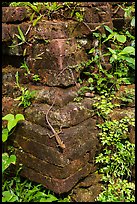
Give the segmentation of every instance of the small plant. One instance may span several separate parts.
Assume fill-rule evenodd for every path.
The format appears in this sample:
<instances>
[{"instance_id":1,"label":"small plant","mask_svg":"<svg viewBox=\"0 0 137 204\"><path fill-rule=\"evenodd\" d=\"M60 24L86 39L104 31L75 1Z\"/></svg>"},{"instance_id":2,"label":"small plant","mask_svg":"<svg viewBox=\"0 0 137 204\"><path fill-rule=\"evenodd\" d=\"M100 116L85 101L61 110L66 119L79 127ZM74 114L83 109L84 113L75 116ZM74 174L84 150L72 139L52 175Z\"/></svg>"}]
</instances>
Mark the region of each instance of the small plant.
<instances>
[{"instance_id":1,"label":"small plant","mask_svg":"<svg viewBox=\"0 0 137 204\"><path fill-rule=\"evenodd\" d=\"M23 44L28 42L26 40L26 39L21 29L20 30L20 26L18 26L18 30L19 34L15 34L16 36L21 42L17 44L16 43L15 45L16 41L13 41L13 45L9 46L10 47L12 48Z\"/></svg>"},{"instance_id":2,"label":"small plant","mask_svg":"<svg viewBox=\"0 0 137 204\"><path fill-rule=\"evenodd\" d=\"M83 95L88 92L92 92L94 89L94 88L91 83L90 86L83 86L78 90L78 94L81 96L85 96ZM88 81L89 81L89 80L88 79Z\"/></svg>"},{"instance_id":3,"label":"small plant","mask_svg":"<svg viewBox=\"0 0 137 204\"><path fill-rule=\"evenodd\" d=\"M40 81L39 75L37 75L31 74L31 73L28 66L24 60L24 64L23 62L20 67L21 68L25 69L27 73L25 73L26 77L27 75L32 76L32 80L35 81Z\"/></svg>"},{"instance_id":4,"label":"small plant","mask_svg":"<svg viewBox=\"0 0 137 204\"><path fill-rule=\"evenodd\" d=\"M75 15L78 22L82 22L84 18L84 17L80 12L76 12Z\"/></svg>"},{"instance_id":5,"label":"small plant","mask_svg":"<svg viewBox=\"0 0 137 204\"><path fill-rule=\"evenodd\" d=\"M108 92L117 91L120 87L120 85L125 84L129 84L134 83L135 65L135 47L131 46L125 46L125 43L126 45L128 39L133 41L135 39L127 30L125 34L124 34L113 31L107 26L106 25L102 25L109 34L107 37L106 33L101 34L100 32L93 32L93 36L94 46L92 49L90 49L88 53L91 57L90 61L89 59L86 63L80 63L83 68L82 74L83 78L83 82L85 82L86 80L87 87L92 87L96 93L103 94ZM107 70L104 66L105 61L105 57L109 57L108 59L110 63L113 67ZM114 48L110 47L109 46L110 43L114 45ZM102 50L102 46L106 46L106 48Z\"/></svg>"},{"instance_id":6,"label":"small plant","mask_svg":"<svg viewBox=\"0 0 137 204\"><path fill-rule=\"evenodd\" d=\"M47 10L48 10L48 14L47 14L49 18L51 18L53 13L59 10L59 9L63 8L63 5L59 5L58 2L47 2L43 5L45 5Z\"/></svg>"},{"instance_id":7,"label":"small plant","mask_svg":"<svg viewBox=\"0 0 137 204\"><path fill-rule=\"evenodd\" d=\"M12 178L7 179L4 183L2 189L3 193L1 194L3 195L2 200L4 202L70 202L69 196L64 198L57 198L54 194L54 193L46 189L40 184L37 185L35 182L32 182L26 179L24 179L21 177L16 173L16 175Z\"/></svg>"},{"instance_id":8,"label":"small plant","mask_svg":"<svg viewBox=\"0 0 137 204\"><path fill-rule=\"evenodd\" d=\"M128 180L123 180L119 178L115 180L113 180L109 183L107 187L104 187L103 185L103 192L99 194L99 195L96 199L96 201L105 202L135 202L135 195L134 197L135 191L135 184L131 182L126 181Z\"/></svg>"},{"instance_id":9,"label":"small plant","mask_svg":"<svg viewBox=\"0 0 137 204\"><path fill-rule=\"evenodd\" d=\"M114 104L111 102L114 96L113 94L109 95L111 94L106 93L103 95L94 97L94 98L96 101L93 105L93 107L97 115L102 117L102 118L106 119L108 118L108 114L112 112L112 111L115 107L119 107L121 105L119 104L114 103L116 104Z\"/></svg>"},{"instance_id":10,"label":"small plant","mask_svg":"<svg viewBox=\"0 0 137 204\"><path fill-rule=\"evenodd\" d=\"M32 22L32 26L36 26L37 22L45 15L40 14L41 9L44 5L44 3L38 2L32 2L34 3L26 2L13 2L9 4L11 5L9 6L13 6L17 7L20 6L24 6L28 9L30 9L34 11L30 17L30 21ZM36 16L34 20L34 18L35 14L39 16L37 18Z\"/></svg>"},{"instance_id":11,"label":"small plant","mask_svg":"<svg viewBox=\"0 0 137 204\"><path fill-rule=\"evenodd\" d=\"M36 91L32 91L30 92L27 88L21 87L21 89L20 89L22 93L20 94L22 95L13 100L17 100L22 101L17 105L19 106L23 105L24 107L25 108L26 108L31 105L31 101L35 96Z\"/></svg>"},{"instance_id":12,"label":"small plant","mask_svg":"<svg viewBox=\"0 0 137 204\"><path fill-rule=\"evenodd\" d=\"M125 43L126 41L127 40L125 35L121 34L117 33L119 32L113 31L108 27L109 26L104 25L104 28L110 33L102 43L103 43L109 40L112 40L112 42L118 41L120 43Z\"/></svg>"},{"instance_id":13,"label":"small plant","mask_svg":"<svg viewBox=\"0 0 137 204\"><path fill-rule=\"evenodd\" d=\"M130 19L131 20L130 23L131 26L135 27L135 4L136 3L132 2L131 6L123 7L120 5L118 6L121 7L125 12L124 16L125 18L126 19Z\"/></svg>"},{"instance_id":14,"label":"small plant","mask_svg":"<svg viewBox=\"0 0 137 204\"><path fill-rule=\"evenodd\" d=\"M11 1L10 6L16 7L20 7L24 6L30 8L34 11L35 11L35 13L39 14L41 9L43 5L43 3L39 2L32 2L34 3L26 2L12 2Z\"/></svg>"},{"instance_id":15,"label":"small plant","mask_svg":"<svg viewBox=\"0 0 137 204\"><path fill-rule=\"evenodd\" d=\"M27 6L31 4L30 2L12 2L8 5L10 6L15 7Z\"/></svg>"},{"instance_id":16,"label":"small plant","mask_svg":"<svg viewBox=\"0 0 137 204\"><path fill-rule=\"evenodd\" d=\"M134 102L135 98L135 89L125 89L125 91L119 94L121 95L117 96L117 100L118 98L121 102L120 106L123 106L121 107L126 106L130 103Z\"/></svg>"},{"instance_id":17,"label":"small plant","mask_svg":"<svg viewBox=\"0 0 137 204\"><path fill-rule=\"evenodd\" d=\"M102 175L102 180L104 183L104 188L103 186L104 191L98 196L97 200L100 201L120 201L124 200L128 201L132 201L135 199L134 196L134 185L133 183L129 183L128 180L131 179L131 169L135 164L135 144L130 143L128 139L128 129L129 125L135 125L135 119L126 117L118 121L116 120L110 121L106 121L102 124L97 125L101 130L100 134L99 132L99 137L102 144L102 152L96 157L96 161L99 165L99 171ZM120 189L117 192L116 189Z\"/></svg>"},{"instance_id":18,"label":"small plant","mask_svg":"<svg viewBox=\"0 0 137 204\"><path fill-rule=\"evenodd\" d=\"M76 97L72 100L75 102L79 102L84 98L82 97Z\"/></svg>"},{"instance_id":19,"label":"small plant","mask_svg":"<svg viewBox=\"0 0 137 204\"><path fill-rule=\"evenodd\" d=\"M31 21L33 21L33 25L32 23L33 27L36 26L36 25L38 22L43 16L43 15L38 16L34 21L33 19L34 15L32 13L32 16L30 18ZM34 14L35 14L35 13L34 12Z\"/></svg>"},{"instance_id":20,"label":"small plant","mask_svg":"<svg viewBox=\"0 0 137 204\"><path fill-rule=\"evenodd\" d=\"M21 64L20 68L22 68L26 70L27 74L30 74L30 71L28 66L24 60L24 63ZM26 76L26 73L25 74Z\"/></svg>"},{"instance_id":21,"label":"small plant","mask_svg":"<svg viewBox=\"0 0 137 204\"><path fill-rule=\"evenodd\" d=\"M14 118L14 115L12 114L7 114L6 116L2 117L2 120L4 120L8 121L7 126L7 127L2 129L2 141L3 143L6 142L10 134L11 135L13 132L14 131L13 128L15 129L15 128L17 124L20 120L25 120L23 115L21 114L17 114ZM2 173L4 173L6 169L10 166L11 162L13 164L15 164L16 160L16 156L14 155L12 155L8 156L10 155L6 152L4 153L2 153ZM13 131L11 133L11 130L13 130Z\"/></svg>"},{"instance_id":22,"label":"small plant","mask_svg":"<svg viewBox=\"0 0 137 204\"><path fill-rule=\"evenodd\" d=\"M33 81L40 81L39 75L33 75Z\"/></svg>"},{"instance_id":23,"label":"small plant","mask_svg":"<svg viewBox=\"0 0 137 204\"><path fill-rule=\"evenodd\" d=\"M9 47L12 48L19 46L23 44L29 44L29 42L27 42L26 37L26 36L30 30L31 26L29 26L25 34L23 33L19 25L18 28L18 33L20 34L16 34L14 35L18 38L14 40L13 38L12 46L11 44ZM26 47L23 51L23 56L27 55L26 54ZM17 41L19 41L17 40L22 41L18 43Z\"/></svg>"},{"instance_id":24,"label":"small plant","mask_svg":"<svg viewBox=\"0 0 137 204\"><path fill-rule=\"evenodd\" d=\"M19 82L19 78L18 73L17 71L15 76L16 78L16 82L17 86L20 90L21 92L21 96L20 96L13 100L17 100L22 101L17 105L19 106L23 105L24 107L25 108L26 108L31 105L31 100L35 97L36 91L30 91L26 88L22 87L20 87Z\"/></svg>"}]
</instances>

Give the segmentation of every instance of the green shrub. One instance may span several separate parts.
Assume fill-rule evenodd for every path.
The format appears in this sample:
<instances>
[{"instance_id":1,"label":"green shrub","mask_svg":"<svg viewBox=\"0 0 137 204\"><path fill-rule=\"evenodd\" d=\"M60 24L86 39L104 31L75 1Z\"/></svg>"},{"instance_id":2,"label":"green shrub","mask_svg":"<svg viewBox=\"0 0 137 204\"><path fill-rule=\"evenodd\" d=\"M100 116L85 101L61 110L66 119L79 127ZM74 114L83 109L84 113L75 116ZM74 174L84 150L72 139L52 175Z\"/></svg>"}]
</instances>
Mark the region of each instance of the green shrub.
<instances>
[{"instance_id":1,"label":"green shrub","mask_svg":"<svg viewBox=\"0 0 137 204\"><path fill-rule=\"evenodd\" d=\"M109 183L107 187L103 187L103 192L99 194L99 195L96 199L96 201L107 202L135 202L135 195L134 197L135 189L135 184L131 182L126 181L128 180L123 180L119 178L118 179L114 181L114 180Z\"/></svg>"},{"instance_id":2,"label":"green shrub","mask_svg":"<svg viewBox=\"0 0 137 204\"><path fill-rule=\"evenodd\" d=\"M41 184L37 184L26 179L21 178L17 172L16 176L13 177L5 180L5 181L2 188L2 194L3 196L2 201L5 202L56 202L68 202L70 201L69 197L65 197L65 198L57 196L52 192L43 187Z\"/></svg>"},{"instance_id":3,"label":"green shrub","mask_svg":"<svg viewBox=\"0 0 137 204\"><path fill-rule=\"evenodd\" d=\"M6 142L10 134L12 134L13 130L11 133L11 129L12 131L14 127L15 128L18 122L18 121L23 120L25 120L23 115L21 114L17 114L14 118L14 115L12 114L8 114L1 119L4 120L8 121L7 126L7 127L2 129L2 141L3 143ZM2 153L2 173L4 173L6 169L10 166L11 162L13 164L15 164L16 160L16 157L17 156L13 155L8 156L10 155L6 152Z\"/></svg>"},{"instance_id":4,"label":"green shrub","mask_svg":"<svg viewBox=\"0 0 137 204\"><path fill-rule=\"evenodd\" d=\"M128 129L129 125L135 126L135 122L134 118L130 118L126 117L118 121L116 120L110 121L106 121L102 124L97 125L102 130L99 134L99 138L101 142L102 146L102 150L96 158L96 163L100 165L99 166L98 172L102 174L102 182L104 183L103 192L98 196L97 200L100 201L105 202L105 201L109 202L122 201L132 201L132 203L135 198L134 195L134 183L128 182L131 178L131 170L132 168L135 164L135 144L133 144L129 142L128 134ZM116 190L119 189L118 191Z\"/></svg>"}]
</instances>

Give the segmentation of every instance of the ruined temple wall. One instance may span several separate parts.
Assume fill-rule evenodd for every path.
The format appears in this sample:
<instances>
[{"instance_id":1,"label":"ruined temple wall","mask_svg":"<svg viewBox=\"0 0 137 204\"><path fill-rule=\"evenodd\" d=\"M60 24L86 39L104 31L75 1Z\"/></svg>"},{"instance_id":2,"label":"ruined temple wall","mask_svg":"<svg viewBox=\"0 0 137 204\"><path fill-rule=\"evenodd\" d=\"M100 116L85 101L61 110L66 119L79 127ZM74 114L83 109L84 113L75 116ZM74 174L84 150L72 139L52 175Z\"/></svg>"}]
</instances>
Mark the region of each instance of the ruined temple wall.
<instances>
[{"instance_id":1,"label":"ruined temple wall","mask_svg":"<svg viewBox=\"0 0 137 204\"><path fill-rule=\"evenodd\" d=\"M18 162L23 164L22 175L42 184L57 193L62 193L67 192L73 188L80 179L88 175L92 176L96 169L93 159L99 147L97 135L98 131L96 127L96 117L91 107L95 100L91 97L86 97L80 102L74 102L74 98L78 96L77 92L80 86L77 82L81 71L79 68L80 63L88 61L88 56L87 51L94 46L91 37L97 26L99 26L103 23L113 29L113 24L117 21L123 20L123 11L117 11L116 20L114 11L115 5L107 2L79 2L78 11L84 14L84 19L81 23L77 21L75 16L71 16L72 9L63 9L59 12L54 12L48 17L43 9L42 17L34 27L29 17L33 14L31 10L28 11L25 7L2 7L2 35L3 67L3 115L9 113L23 113L26 121L19 124L14 134L14 144ZM32 105L24 110L23 108L17 106L18 102L13 100L20 94L15 82L15 75L18 70L20 85L26 87L30 90L36 90L36 98L32 101ZM60 137L66 147L63 151L57 144L55 137L49 138L53 133L49 127L45 117L51 106L55 102L53 107L50 111L48 118L54 129L58 131L61 129ZM25 42L21 45L13 47L9 47L14 40L18 40L15 34L18 34L18 25L25 36ZM31 73L30 75L24 75L25 71L19 67L24 61L26 61ZM36 74L40 76L40 81L34 82L31 78ZM99 31L104 32L101 26Z\"/></svg>"}]
</instances>

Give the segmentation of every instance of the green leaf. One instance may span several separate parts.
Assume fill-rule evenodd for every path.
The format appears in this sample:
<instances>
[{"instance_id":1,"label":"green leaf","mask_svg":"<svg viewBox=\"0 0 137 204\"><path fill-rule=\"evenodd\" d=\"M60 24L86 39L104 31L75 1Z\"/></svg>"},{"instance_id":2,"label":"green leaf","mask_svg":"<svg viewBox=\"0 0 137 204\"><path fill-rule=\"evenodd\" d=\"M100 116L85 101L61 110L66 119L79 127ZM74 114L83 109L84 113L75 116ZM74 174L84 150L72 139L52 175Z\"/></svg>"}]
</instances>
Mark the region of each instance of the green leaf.
<instances>
[{"instance_id":1,"label":"green leaf","mask_svg":"<svg viewBox=\"0 0 137 204\"><path fill-rule=\"evenodd\" d=\"M9 132L10 132L12 128L16 126L17 122L20 120L25 120L24 116L21 114L17 114L14 119L14 115L12 114L8 114L1 119L3 120L8 120L8 122L7 127Z\"/></svg>"},{"instance_id":2,"label":"green leaf","mask_svg":"<svg viewBox=\"0 0 137 204\"><path fill-rule=\"evenodd\" d=\"M48 202L46 198L41 198L39 202Z\"/></svg>"},{"instance_id":3,"label":"green leaf","mask_svg":"<svg viewBox=\"0 0 137 204\"><path fill-rule=\"evenodd\" d=\"M53 195L49 194L48 197L49 198L42 198L41 197L40 202L51 202L59 200Z\"/></svg>"},{"instance_id":4,"label":"green leaf","mask_svg":"<svg viewBox=\"0 0 137 204\"><path fill-rule=\"evenodd\" d=\"M19 81L19 77L18 70L15 75L16 80L16 84L18 88L20 88Z\"/></svg>"},{"instance_id":5,"label":"green leaf","mask_svg":"<svg viewBox=\"0 0 137 204\"><path fill-rule=\"evenodd\" d=\"M14 99L15 101L23 99L22 98L22 96L20 96Z\"/></svg>"},{"instance_id":6,"label":"green leaf","mask_svg":"<svg viewBox=\"0 0 137 204\"><path fill-rule=\"evenodd\" d=\"M23 52L23 56L27 55L26 54L27 49L25 48Z\"/></svg>"},{"instance_id":7,"label":"green leaf","mask_svg":"<svg viewBox=\"0 0 137 204\"><path fill-rule=\"evenodd\" d=\"M133 64L135 66L135 59L130 57L124 57L125 60L129 63ZM136 67L134 67L134 68L135 68Z\"/></svg>"},{"instance_id":8,"label":"green leaf","mask_svg":"<svg viewBox=\"0 0 137 204\"><path fill-rule=\"evenodd\" d=\"M10 163L11 165L11 163L14 164L16 163L16 156L14 155L10 155L9 161Z\"/></svg>"},{"instance_id":9,"label":"green leaf","mask_svg":"<svg viewBox=\"0 0 137 204\"><path fill-rule=\"evenodd\" d=\"M130 84L130 82L128 78L120 78L122 79L119 81L124 82L127 84Z\"/></svg>"},{"instance_id":10,"label":"green leaf","mask_svg":"<svg viewBox=\"0 0 137 204\"><path fill-rule=\"evenodd\" d=\"M44 16L42 15L41 15L37 17L38 18L33 21L33 26L35 26L39 20Z\"/></svg>"},{"instance_id":11,"label":"green leaf","mask_svg":"<svg viewBox=\"0 0 137 204\"><path fill-rule=\"evenodd\" d=\"M18 200L18 198L12 191L12 193L9 191L4 191L2 194L3 198L2 196L2 202L14 202Z\"/></svg>"},{"instance_id":12,"label":"green leaf","mask_svg":"<svg viewBox=\"0 0 137 204\"><path fill-rule=\"evenodd\" d=\"M97 82L98 86L99 85L103 82L101 81L106 81L106 78L100 78Z\"/></svg>"},{"instance_id":13,"label":"green leaf","mask_svg":"<svg viewBox=\"0 0 137 204\"><path fill-rule=\"evenodd\" d=\"M100 34L95 32L93 32L93 37L94 35L97 39L100 35Z\"/></svg>"},{"instance_id":14,"label":"green leaf","mask_svg":"<svg viewBox=\"0 0 137 204\"><path fill-rule=\"evenodd\" d=\"M91 73L89 72L82 72L86 75L91 76Z\"/></svg>"},{"instance_id":15,"label":"green leaf","mask_svg":"<svg viewBox=\"0 0 137 204\"><path fill-rule=\"evenodd\" d=\"M37 192L35 195L35 197L39 198L42 197L43 197L43 198L47 196L48 195L43 192Z\"/></svg>"},{"instance_id":16,"label":"green leaf","mask_svg":"<svg viewBox=\"0 0 137 204\"><path fill-rule=\"evenodd\" d=\"M7 114L6 116L2 117L2 120L6 120L11 121L9 120L14 120L14 115L12 114Z\"/></svg>"},{"instance_id":17,"label":"green leaf","mask_svg":"<svg viewBox=\"0 0 137 204\"><path fill-rule=\"evenodd\" d=\"M8 168L10 164L8 163L9 157L8 153L2 153L2 173Z\"/></svg>"},{"instance_id":18,"label":"green leaf","mask_svg":"<svg viewBox=\"0 0 137 204\"><path fill-rule=\"evenodd\" d=\"M37 13L39 13L40 9L40 7L38 10L37 6L36 6L32 4L29 6Z\"/></svg>"},{"instance_id":19,"label":"green leaf","mask_svg":"<svg viewBox=\"0 0 137 204\"><path fill-rule=\"evenodd\" d=\"M131 26L135 27L135 17L133 17L131 21Z\"/></svg>"},{"instance_id":20,"label":"green leaf","mask_svg":"<svg viewBox=\"0 0 137 204\"><path fill-rule=\"evenodd\" d=\"M30 21L32 21L34 17L35 13L34 11L33 13L30 17Z\"/></svg>"},{"instance_id":21,"label":"green leaf","mask_svg":"<svg viewBox=\"0 0 137 204\"><path fill-rule=\"evenodd\" d=\"M113 75L111 74L107 74L108 79L109 78L113 78Z\"/></svg>"},{"instance_id":22,"label":"green leaf","mask_svg":"<svg viewBox=\"0 0 137 204\"><path fill-rule=\"evenodd\" d=\"M10 132L12 128L16 126L17 123L15 119L8 121L8 123L7 127L9 131Z\"/></svg>"},{"instance_id":23,"label":"green leaf","mask_svg":"<svg viewBox=\"0 0 137 204\"><path fill-rule=\"evenodd\" d=\"M112 62L116 60L112 57L110 57L110 63L114 63Z\"/></svg>"},{"instance_id":24,"label":"green leaf","mask_svg":"<svg viewBox=\"0 0 137 204\"><path fill-rule=\"evenodd\" d=\"M97 74L93 73L93 76L97 79L100 77L99 74Z\"/></svg>"},{"instance_id":25,"label":"green leaf","mask_svg":"<svg viewBox=\"0 0 137 204\"><path fill-rule=\"evenodd\" d=\"M16 122L17 122L21 120L25 120L24 116L22 114L18 114L15 116Z\"/></svg>"},{"instance_id":26,"label":"green leaf","mask_svg":"<svg viewBox=\"0 0 137 204\"><path fill-rule=\"evenodd\" d=\"M92 48L89 52L90 55L92 53L95 52L95 48Z\"/></svg>"},{"instance_id":27,"label":"green leaf","mask_svg":"<svg viewBox=\"0 0 137 204\"><path fill-rule=\"evenodd\" d=\"M2 130L2 142L5 142L7 140L9 131L8 130L7 128L6 128Z\"/></svg>"},{"instance_id":28,"label":"green leaf","mask_svg":"<svg viewBox=\"0 0 137 204\"><path fill-rule=\"evenodd\" d=\"M116 38L119 42L124 43L126 42L126 36L118 34L117 33Z\"/></svg>"},{"instance_id":29,"label":"green leaf","mask_svg":"<svg viewBox=\"0 0 137 204\"><path fill-rule=\"evenodd\" d=\"M108 46L108 50L113 54L116 54L116 51L112 49L109 47Z\"/></svg>"},{"instance_id":30,"label":"green leaf","mask_svg":"<svg viewBox=\"0 0 137 204\"><path fill-rule=\"evenodd\" d=\"M20 30L20 26L18 26L18 31L22 41L25 42L26 41L23 33L21 29Z\"/></svg>"},{"instance_id":31,"label":"green leaf","mask_svg":"<svg viewBox=\"0 0 137 204\"><path fill-rule=\"evenodd\" d=\"M3 195L2 199L4 203L5 202L10 201L10 200L13 196L10 191L5 191L1 194Z\"/></svg>"},{"instance_id":32,"label":"green leaf","mask_svg":"<svg viewBox=\"0 0 137 204\"><path fill-rule=\"evenodd\" d=\"M117 60L117 56L118 55L114 54L112 56L114 60Z\"/></svg>"},{"instance_id":33,"label":"green leaf","mask_svg":"<svg viewBox=\"0 0 137 204\"><path fill-rule=\"evenodd\" d=\"M93 83L94 79L93 81L93 78L89 78L88 81L88 83Z\"/></svg>"},{"instance_id":34,"label":"green leaf","mask_svg":"<svg viewBox=\"0 0 137 204\"><path fill-rule=\"evenodd\" d=\"M105 28L108 32L113 33L113 32L108 26L104 25Z\"/></svg>"},{"instance_id":35,"label":"green leaf","mask_svg":"<svg viewBox=\"0 0 137 204\"><path fill-rule=\"evenodd\" d=\"M16 35L18 39L22 40L22 39L18 34L14 34Z\"/></svg>"},{"instance_id":36,"label":"green leaf","mask_svg":"<svg viewBox=\"0 0 137 204\"><path fill-rule=\"evenodd\" d=\"M117 33L115 32L111 33L107 38L108 39L106 39L101 43L103 43L109 40L110 39L111 39L116 36Z\"/></svg>"},{"instance_id":37,"label":"green leaf","mask_svg":"<svg viewBox=\"0 0 137 204\"><path fill-rule=\"evenodd\" d=\"M124 48L118 55L125 54L131 54L135 55L135 48L131 46L128 46Z\"/></svg>"},{"instance_id":38,"label":"green leaf","mask_svg":"<svg viewBox=\"0 0 137 204\"><path fill-rule=\"evenodd\" d=\"M90 85L89 90L92 91L94 90L94 86L92 85Z\"/></svg>"}]
</instances>

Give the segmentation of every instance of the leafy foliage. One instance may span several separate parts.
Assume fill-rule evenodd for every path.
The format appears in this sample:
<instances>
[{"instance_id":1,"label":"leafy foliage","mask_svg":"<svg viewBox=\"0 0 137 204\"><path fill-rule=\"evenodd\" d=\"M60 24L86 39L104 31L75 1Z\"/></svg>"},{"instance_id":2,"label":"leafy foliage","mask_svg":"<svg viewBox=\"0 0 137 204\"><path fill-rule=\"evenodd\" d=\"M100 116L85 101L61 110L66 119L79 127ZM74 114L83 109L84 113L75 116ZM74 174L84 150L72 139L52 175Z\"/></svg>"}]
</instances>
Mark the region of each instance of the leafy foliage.
<instances>
[{"instance_id":1,"label":"leafy foliage","mask_svg":"<svg viewBox=\"0 0 137 204\"><path fill-rule=\"evenodd\" d=\"M17 125L18 121L23 120L25 120L23 115L21 114L17 114L14 118L14 115L12 114L8 114L1 119L3 120L7 120L8 121L7 126L7 128L5 129L3 129L2 134L3 132L2 137L2 141L4 142L8 139L9 133L13 128Z\"/></svg>"},{"instance_id":2,"label":"leafy foliage","mask_svg":"<svg viewBox=\"0 0 137 204\"><path fill-rule=\"evenodd\" d=\"M26 108L31 105L31 100L35 97L36 91L30 91L26 88L22 87L20 87L19 83L19 79L18 72L16 72L16 83L18 88L19 88L21 92L21 96L20 96L13 100L17 100L21 101L18 105L18 106L22 106L21 105L25 107L23 108Z\"/></svg>"},{"instance_id":3,"label":"leafy foliage","mask_svg":"<svg viewBox=\"0 0 137 204\"><path fill-rule=\"evenodd\" d=\"M22 42L17 43L17 40L13 40L13 44L10 46L9 47L13 48L17 46L19 46L25 43L27 43L25 36L22 31L19 25L18 28L18 33L20 34L15 34L15 35L17 38L18 39Z\"/></svg>"},{"instance_id":4,"label":"leafy foliage","mask_svg":"<svg viewBox=\"0 0 137 204\"><path fill-rule=\"evenodd\" d=\"M131 182L126 181L128 180L123 180L119 178L118 179L114 181L114 180L109 183L107 188L103 186L103 192L99 194L99 195L96 200L98 201L105 202L135 202L135 198L133 194L134 194L135 188L135 184Z\"/></svg>"},{"instance_id":5,"label":"leafy foliage","mask_svg":"<svg viewBox=\"0 0 137 204\"><path fill-rule=\"evenodd\" d=\"M9 167L11 163L14 164L16 163L16 156L14 155L10 155L9 157L8 153L3 153L2 156L2 172L3 174L5 170Z\"/></svg>"},{"instance_id":6,"label":"leafy foliage","mask_svg":"<svg viewBox=\"0 0 137 204\"><path fill-rule=\"evenodd\" d=\"M103 189L105 190L98 196L97 200L100 201L120 201L124 200L133 201L134 199L134 183L128 183L128 180L131 176L131 170L132 168L135 164L135 144L130 143L128 140L128 129L129 125L135 125L135 121L134 118L130 118L126 117L118 121L117 120L109 121L106 120L103 124L99 124L98 126L101 130L100 134L99 132L99 137L101 142L103 146L103 149L101 153L96 157L96 161L99 165L99 172L103 175L102 177L102 181L106 183L105 187ZM120 188L119 189L118 193L114 190L118 188ZM123 180L123 178L125 179L127 180ZM131 193L132 191L132 194L128 194Z\"/></svg>"},{"instance_id":7,"label":"leafy foliage","mask_svg":"<svg viewBox=\"0 0 137 204\"><path fill-rule=\"evenodd\" d=\"M91 57L92 58L85 63L80 63L83 68L82 74L83 76L83 81L85 80L86 86L84 86L80 89L79 93L81 96L81 90L85 91L86 89L91 92L94 90L95 92L99 94L103 94L108 92L117 91L122 84L130 84L134 83L135 69L135 47L133 46L126 46L127 41L131 40L131 44L135 37L131 35L127 30L125 34L120 34L116 31L112 31L108 26L104 25L103 24L104 29L111 34L106 35L106 33L101 34L100 32L93 32L93 37L95 44L93 48L88 51L90 52L88 52ZM107 69L104 65L105 61L105 57L109 57L109 61L108 61L112 67L113 68ZM111 47L107 46L111 44ZM105 50L104 46L106 46Z\"/></svg>"},{"instance_id":8,"label":"leafy foliage","mask_svg":"<svg viewBox=\"0 0 137 204\"><path fill-rule=\"evenodd\" d=\"M121 107L124 107L134 102L135 100L135 89L125 89L125 91L120 93L119 96L116 97L117 99L121 101L120 104Z\"/></svg>"},{"instance_id":9,"label":"leafy foliage","mask_svg":"<svg viewBox=\"0 0 137 204\"><path fill-rule=\"evenodd\" d=\"M135 122L134 118L130 118L126 117L119 120L111 120L108 116L116 106L117 107L125 106L129 103L132 103L134 100L134 94L133 89L127 89L123 94L123 91L120 95L116 96L115 93L121 85L125 85L134 83L135 73L135 44L134 42L135 38L127 29L123 32L112 31L108 26L104 25L104 29L108 32L101 34L99 32L93 33L93 36L97 38L95 42L95 47L90 50L89 53L92 57L85 66L86 68L86 76L92 78L91 83L96 93L101 94L96 98L96 102L92 105L98 115L104 119L104 123L96 125L100 128L99 138L102 145L102 149L98 156L97 155L95 160L98 165L98 172L102 174L102 178L103 190L96 199L96 201L107 202L135 202L135 184L131 180L131 171L135 163L135 144L129 143L129 125L134 126ZM103 65L105 57L109 57L108 62L113 66L109 69L107 71ZM115 97L116 98L119 99L118 104L111 103ZM102 50L102 46L106 46L106 49ZM134 23L134 18L132 19L132 27ZM127 12L131 9L127 9L126 12ZM88 86L90 88L90 82Z\"/></svg>"},{"instance_id":10,"label":"leafy foliage","mask_svg":"<svg viewBox=\"0 0 137 204\"><path fill-rule=\"evenodd\" d=\"M53 201L60 202L68 202L70 201L69 197L61 198L63 197L58 198L54 193L46 189L40 184L37 185L35 182L32 182L26 179L21 178L19 175L17 175L12 178L10 178L6 180L5 181L2 188L3 193L1 194L3 195L2 200L4 202L55 202Z\"/></svg>"},{"instance_id":11,"label":"leafy foliage","mask_svg":"<svg viewBox=\"0 0 137 204\"><path fill-rule=\"evenodd\" d=\"M40 81L39 75L33 75L33 81Z\"/></svg>"},{"instance_id":12,"label":"leafy foliage","mask_svg":"<svg viewBox=\"0 0 137 204\"><path fill-rule=\"evenodd\" d=\"M40 81L40 79L39 75L36 74L36 75L30 72L29 68L26 62L24 61L25 62L21 64L20 68L22 68L26 70L26 73L23 75L28 76L32 76L32 80L35 81ZM16 74L16 79L18 76L17 77L18 73L16 73ZM40 56L37 56L38 60L39 58L38 57ZM40 59L42 59L41 57Z\"/></svg>"},{"instance_id":13,"label":"leafy foliage","mask_svg":"<svg viewBox=\"0 0 137 204\"><path fill-rule=\"evenodd\" d=\"M114 94L105 93L104 95L94 97L94 98L96 101L95 103L94 101L93 107L97 115L102 117L102 118L106 119L108 118L108 114L112 112L112 111L115 107L119 107L121 105L119 104L114 103L114 104L111 102L114 96Z\"/></svg>"},{"instance_id":14,"label":"leafy foliage","mask_svg":"<svg viewBox=\"0 0 137 204\"><path fill-rule=\"evenodd\" d=\"M13 100L17 100L22 101L17 105L20 106L22 105L25 109L26 108L31 105L31 101L35 96L36 91L32 91L30 92L27 88L21 87L21 89L20 89L22 93L20 94L22 95Z\"/></svg>"},{"instance_id":15,"label":"leafy foliage","mask_svg":"<svg viewBox=\"0 0 137 204\"><path fill-rule=\"evenodd\" d=\"M131 166L134 165L135 161L135 145L130 143L127 139L128 137L128 122L130 122L128 118L124 118L119 121L113 120L115 121L107 121L104 123L100 125L97 126L102 129L102 132L100 133L99 134L101 142L102 143L104 147L103 152L97 157L96 158L96 163L103 163L103 167L104 166L101 170L101 172L103 172L107 174L109 171L109 175L113 175L114 177L118 177L124 175L130 176L131 172Z\"/></svg>"},{"instance_id":16,"label":"leafy foliage","mask_svg":"<svg viewBox=\"0 0 137 204\"><path fill-rule=\"evenodd\" d=\"M8 114L1 119L4 120L8 121L7 126L7 127L2 129L2 141L3 143L6 142L10 134L12 133L11 130L16 127L17 123L21 120L25 120L24 116L21 114L17 114L14 118L14 115L12 114ZM9 157L9 154L5 152L6 153L2 153L2 172L3 174L5 170L9 167L11 163L14 164L15 164L16 160L16 156L14 155L10 155Z\"/></svg>"},{"instance_id":17,"label":"leafy foliage","mask_svg":"<svg viewBox=\"0 0 137 204\"><path fill-rule=\"evenodd\" d=\"M27 74L30 74L30 71L28 66L24 60L24 63L21 64L20 68L22 68L26 70Z\"/></svg>"},{"instance_id":18,"label":"leafy foliage","mask_svg":"<svg viewBox=\"0 0 137 204\"><path fill-rule=\"evenodd\" d=\"M118 5L125 11L124 15L125 19L130 19L130 25L133 27L135 27L135 2L131 2L133 3L131 5L126 7Z\"/></svg>"}]
</instances>

